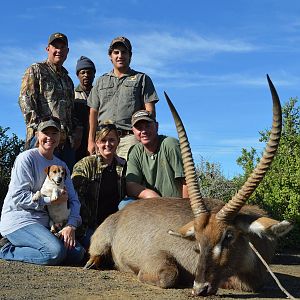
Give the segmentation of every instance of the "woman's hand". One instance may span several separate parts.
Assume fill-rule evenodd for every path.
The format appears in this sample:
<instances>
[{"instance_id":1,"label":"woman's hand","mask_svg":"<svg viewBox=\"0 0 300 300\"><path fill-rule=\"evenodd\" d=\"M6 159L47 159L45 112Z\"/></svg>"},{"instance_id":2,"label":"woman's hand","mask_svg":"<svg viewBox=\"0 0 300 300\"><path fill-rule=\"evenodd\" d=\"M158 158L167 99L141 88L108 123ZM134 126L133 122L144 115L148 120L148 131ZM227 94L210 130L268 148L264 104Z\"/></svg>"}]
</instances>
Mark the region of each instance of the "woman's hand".
<instances>
[{"instance_id":1,"label":"woman's hand","mask_svg":"<svg viewBox=\"0 0 300 300\"><path fill-rule=\"evenodd\" d=\"M73 226L67 225L67 226L63 228L63 229L59 231L59 238L63 241L66 248L70 249L74 248L76 243L75 236L75 229Z\"/></svg>"}]
</instances>

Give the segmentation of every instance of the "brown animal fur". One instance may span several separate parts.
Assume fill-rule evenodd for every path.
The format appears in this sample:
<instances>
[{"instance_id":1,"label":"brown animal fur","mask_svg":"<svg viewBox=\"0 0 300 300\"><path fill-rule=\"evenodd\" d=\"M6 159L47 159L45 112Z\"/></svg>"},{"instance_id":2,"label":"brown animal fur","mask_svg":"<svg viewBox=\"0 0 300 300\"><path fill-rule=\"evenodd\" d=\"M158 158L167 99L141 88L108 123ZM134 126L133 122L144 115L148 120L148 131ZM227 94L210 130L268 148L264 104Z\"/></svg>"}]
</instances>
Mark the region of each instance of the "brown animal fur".
<instances>
[{"instance_id":1,"label":"brown animal fur","mask_svg":"<svg viewBox=\"0 0 300 300\"><path fill-rule=\"evenodd\" d=\"M90 257L86 267L101 267L101 258L111 254L117 269L122 271L133 272L138 275L140 281L166 288L172 287L177 284L192 285L193 279L197 274L199 265L206 266L207 277L204 281L216 282L211 292L216 292L217 288L222 285L227 288L231 288L246 291L253 291L261 286L266 275L266 270L249 247L248 241L251 241L263 256L266 261L270 262L274 253L276 240L271 233L272 229L268 226L267 236L261 231L261 238L246 230L253 222L261 220L270 220L270 223L279 224L279 222L266 217L266 212L254 206L244 206L237 217L234 224L223 224L221 229L215 218L211 217L202 232L202 236L195 241L194 235L183 238L169 234L167 230L179 228L177 235L181 235L183 223L191 225L193 217L188 200L182 199L167 199L158 198L137 201L128 205L122 210L108 217L98 228L92 237L91 244L89 251ZM223 239L224 243L219 256L215 256L213 250L221 239L219 235L229 231L235 237L231 240ZM214 199L205 199L205 204L210 211L216 212L223 206L224 202ZM194 249L200 246L207 250L198 251Z\"/></svg>"},{"instance_id":2,"label":"brown animal fur","mask_svg":"<svg viewBox=\"0 0 300 300\"><path fill-rule=\"evenodd\" d=\"M201 295L205 296L215 294L220 286L246 291L257 290L263 283L266 273L265 268L249 246L250 241L269 263L275 251L276 238L290 231L292 225L286 221L278 222L267 217L264 211L254 206L244 206L246 202L263 178L271 164L279 144L282 124L281 107L279 97L269 77L267 76L273 102L273 122L269 140L261 160L238 192L225 204L218 200L202 198L189 144L182 122L174 106L166 94L166 98L174 118L179 138L190 200L182 199L156 198L138 201L129 205L122 210L107 218L98 228L92 237L89 253L91 257L85 268L100 264L103 256L111 254L118 270L135 272L142 282L156 285L165 288L172 287L178 283L191 283L194 277L193 295Z\"/></svg>"}]
</instances>

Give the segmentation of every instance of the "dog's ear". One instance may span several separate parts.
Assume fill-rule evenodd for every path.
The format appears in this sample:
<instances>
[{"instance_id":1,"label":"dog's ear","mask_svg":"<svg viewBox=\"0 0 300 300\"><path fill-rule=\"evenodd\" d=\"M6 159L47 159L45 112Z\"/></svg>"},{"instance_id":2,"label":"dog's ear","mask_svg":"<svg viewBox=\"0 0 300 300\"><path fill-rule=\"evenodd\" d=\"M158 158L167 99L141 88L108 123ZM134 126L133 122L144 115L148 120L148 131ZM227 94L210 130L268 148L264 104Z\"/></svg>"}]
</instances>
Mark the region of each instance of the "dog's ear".
<instances>
[{"instance_id":1,"label":"dog's ear","mask_svg":"<svg viewBox=\"0 0 300 300\"><path fill-rule=\"evenodd\" d=\"M49 175L50 169L51 166L49 166L45 168L44 171L47 175Z\"/></svg>"}]
</instances>

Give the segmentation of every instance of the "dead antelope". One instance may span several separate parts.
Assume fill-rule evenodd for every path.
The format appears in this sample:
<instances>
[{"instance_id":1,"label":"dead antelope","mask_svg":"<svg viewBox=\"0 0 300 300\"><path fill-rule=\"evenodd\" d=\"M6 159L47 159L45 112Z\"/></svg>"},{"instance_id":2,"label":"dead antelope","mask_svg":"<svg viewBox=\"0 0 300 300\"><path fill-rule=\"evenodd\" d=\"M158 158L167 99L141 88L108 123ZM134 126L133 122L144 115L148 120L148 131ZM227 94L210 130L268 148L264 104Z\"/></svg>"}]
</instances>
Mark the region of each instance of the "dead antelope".
<instances>
[{"instance_id":1,"label":"dead antelope","mask_svg":"<svg viewBox=\"0 0 300 300\"><path fill-rule=\"evenodd\" d=\"M253 244L267 262L271 261L275 251L276 239L291 230L291 224L285 220L281 222L268 218L265 212L256 206L244 205L247 200L262 180L274 157L279 144L282 124L280 102L274 86L268 76L268 80L273 100L273 123L269 140L262 158L257 166L246 182L231 200L227 203L214 199L206 199L201 196L190 147L182 121L167 95L166 97L175 121L180 143L188 189L191 202L180 199L168 198L156 198L137 201L128 205L122 210L108 217L97 229L92 237L89 253L90 257L85 268L99 267L104 256L111 255L117 269L136 273L141 282L167 288L177 285L192 285L193 279L193 295L208 295L215 294L220 286L245 291L253 291L258 289L263 283L266 273L266 269L249 246L249 241Z\"/></svg>"}]
</instances>

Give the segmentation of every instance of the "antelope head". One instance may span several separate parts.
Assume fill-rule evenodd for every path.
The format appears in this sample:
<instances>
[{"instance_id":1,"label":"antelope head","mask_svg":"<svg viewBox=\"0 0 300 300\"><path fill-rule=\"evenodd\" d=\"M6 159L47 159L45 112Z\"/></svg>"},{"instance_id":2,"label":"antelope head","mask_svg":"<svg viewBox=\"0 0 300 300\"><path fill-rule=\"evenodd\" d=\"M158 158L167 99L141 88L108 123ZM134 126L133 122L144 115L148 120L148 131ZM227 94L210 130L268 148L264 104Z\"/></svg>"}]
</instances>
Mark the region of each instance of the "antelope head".
<instances>
[{"instance_id":1,"label":"antelope head","mask_svg":"<svg viewBox=\"0 0 300 300\"><path fill-rule=\"evenodd\" d=\"M190 147L183 124L175 108L165 92L166 98L174 119L179 138L187 185L190 198L190 205L195 219L176 231L169 230L170 234L186 238L195 238L196 242L196 250L199 254L198 263L195 272L195 278L193 290L193 295L206 295L215 294L220 286L233 275L236 269L255 263L255 257L248 245L247 234L254 234L260 226L264 226L272 231L278 226L277 221L272 224L272 219L264 218L268 221L254 219L246 224L241 221L243 217L239 212L261 181L271 164L279 145L282 123L281 105L276 91L268 75L267 78L272 96L273 102L273 122L270 137L263 155L259 163L240 190L232 197L232 199L221 208L216 211L208 211L200 192L197 175L195 169Z\"/></svg>"}]
</instances>

